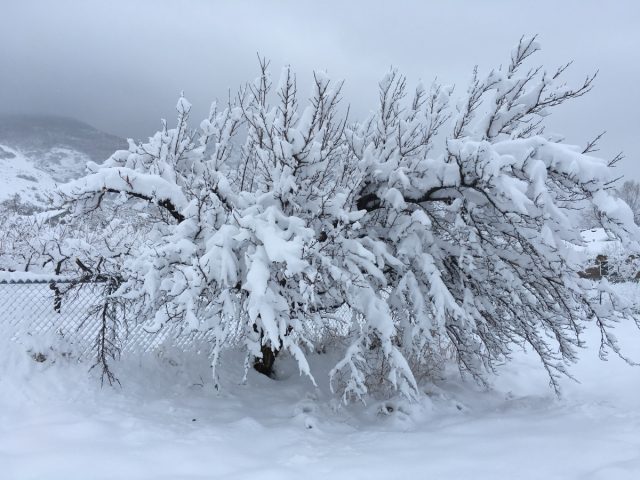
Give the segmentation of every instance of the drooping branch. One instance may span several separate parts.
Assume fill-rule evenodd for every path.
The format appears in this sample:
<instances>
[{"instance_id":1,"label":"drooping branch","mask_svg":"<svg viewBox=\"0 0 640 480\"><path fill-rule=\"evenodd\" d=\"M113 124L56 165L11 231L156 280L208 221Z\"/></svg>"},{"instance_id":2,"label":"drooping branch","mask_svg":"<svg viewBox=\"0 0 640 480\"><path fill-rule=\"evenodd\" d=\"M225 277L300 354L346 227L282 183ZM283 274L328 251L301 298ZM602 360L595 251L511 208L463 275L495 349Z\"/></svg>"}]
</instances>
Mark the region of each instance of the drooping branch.
<instances>
[{"instance_id":1,"label":"drooping branch","mask_svg":"<svg viewBox=\"0 0 640 480\"><path fill-rule=\"evenodd\" d=\"M146 195L136 192L126 191L122 191L110 188L106 188L108 189L104 189L105 192L119 194L124 193L129 196L146 201L150 203L153 203L167 211L178 223L182 223L185 219L184 215L180 213L176 207L170 199L162 199L158 200Z\"/></svg>"}]
</instances>

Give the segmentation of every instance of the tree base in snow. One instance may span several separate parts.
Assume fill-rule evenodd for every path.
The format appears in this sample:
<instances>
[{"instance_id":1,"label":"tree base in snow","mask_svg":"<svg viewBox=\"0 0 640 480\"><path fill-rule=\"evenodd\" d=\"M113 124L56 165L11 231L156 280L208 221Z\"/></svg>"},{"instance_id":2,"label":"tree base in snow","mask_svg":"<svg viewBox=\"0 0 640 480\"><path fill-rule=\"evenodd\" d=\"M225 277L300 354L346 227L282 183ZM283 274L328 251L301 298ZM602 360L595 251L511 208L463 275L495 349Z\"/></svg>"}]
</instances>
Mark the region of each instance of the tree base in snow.
<instances>
[{"instance_id":1,"label":"tree base in snow","mask_svg":"<svg viewBox=\"0 0 640 480\"><path fill-rule=\"evenodd\" d=\"M274 366L276 358L279 352L278 350L272 350L270 346L262 346L261 348L262 358L255 358L253 366L256 371L270 378L274 378Z\"/></svg>"}]
</instances>

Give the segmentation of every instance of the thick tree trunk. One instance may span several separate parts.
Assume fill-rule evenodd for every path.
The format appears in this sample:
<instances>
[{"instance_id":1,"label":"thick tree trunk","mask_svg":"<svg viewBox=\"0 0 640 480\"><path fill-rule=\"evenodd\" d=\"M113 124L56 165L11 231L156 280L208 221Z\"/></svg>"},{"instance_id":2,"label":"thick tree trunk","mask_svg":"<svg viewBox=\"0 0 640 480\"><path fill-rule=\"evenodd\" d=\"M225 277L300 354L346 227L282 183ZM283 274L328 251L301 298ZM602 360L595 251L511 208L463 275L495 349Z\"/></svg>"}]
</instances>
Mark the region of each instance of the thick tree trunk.
<instances>
[{"instance_id":1,"label":"thick tree trunk","mask_svg":"<svg viewBox=\"0 0 640 480\"><path fill-rule=\"evenodd\" d=\"M274 376L274 364L277 356L280 350L273 350L270 344L268 344L261 347L262 358L255 358L254 363L254 369L259 372L271 378L275 377Z\"/></svg>"}]
</instances>

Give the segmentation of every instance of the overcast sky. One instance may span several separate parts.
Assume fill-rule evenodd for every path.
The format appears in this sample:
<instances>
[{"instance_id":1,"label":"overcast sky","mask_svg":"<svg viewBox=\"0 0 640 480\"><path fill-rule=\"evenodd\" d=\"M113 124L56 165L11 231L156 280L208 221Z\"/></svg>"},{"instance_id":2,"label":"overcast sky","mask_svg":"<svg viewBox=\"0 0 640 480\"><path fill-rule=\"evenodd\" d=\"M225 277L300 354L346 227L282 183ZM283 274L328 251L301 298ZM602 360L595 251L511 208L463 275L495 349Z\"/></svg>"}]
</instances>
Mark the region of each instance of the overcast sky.
<instances>
[{"instance_id":1,"label":"overcast sky","mask_svg":"<svg viewBox=\"0 0 640 480\"><path fill-rule=\"evenodd\" d=\"M156 130L161 117L173 118L176 99L182 89L193 104L196 119L206 116L210 101L256 76L256 51L272 60L274 75L289 62L299 74L301 93L313 69L326 70L332 78L346 80L344 95L357 114L366 114L375 104L376 81L394 64L413 82L437 79L463 87L476 63L482 72L507 61L511 48L523 34L538 34L543 50L536 59L551 69L568 60L575 60L566 79L577 82L596 69L600 72L593 92L556 112L550 123L553 131L564 134L571 143L581 144L604 129L609 132L601 144L601 155L609 157L622 150L627 156L621 171L640 180L640 154L638 148L640 129L640 1L481 0L451 1L316 1L110 0L0 0L0 112L52 113L75 117L106 131L125 137L145 138Z\"/></svg>"}]
</instances>

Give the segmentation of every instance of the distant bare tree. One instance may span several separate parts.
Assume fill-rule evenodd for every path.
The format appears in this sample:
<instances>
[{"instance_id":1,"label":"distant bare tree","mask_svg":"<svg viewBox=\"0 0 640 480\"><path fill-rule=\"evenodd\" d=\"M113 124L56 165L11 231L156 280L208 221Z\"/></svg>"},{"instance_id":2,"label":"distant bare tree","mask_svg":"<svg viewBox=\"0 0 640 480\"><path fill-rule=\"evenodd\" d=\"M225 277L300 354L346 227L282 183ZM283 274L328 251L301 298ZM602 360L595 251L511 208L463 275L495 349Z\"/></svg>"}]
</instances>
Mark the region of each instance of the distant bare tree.
<instances>
[{"instance_id":1,"label":"distant bare tree","mask_svg":"<svg viewBox=\"0 0 640 480\"><path fill-rule=\"evenodd\" d=\"M634 216L634 220L636 224L640 224L640 182L633 180L627 180L617 189L617 193L620 198L627 203L633 212Z\"/></svg>"}]
</instances>

